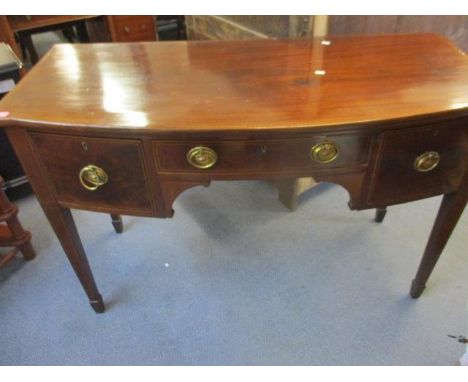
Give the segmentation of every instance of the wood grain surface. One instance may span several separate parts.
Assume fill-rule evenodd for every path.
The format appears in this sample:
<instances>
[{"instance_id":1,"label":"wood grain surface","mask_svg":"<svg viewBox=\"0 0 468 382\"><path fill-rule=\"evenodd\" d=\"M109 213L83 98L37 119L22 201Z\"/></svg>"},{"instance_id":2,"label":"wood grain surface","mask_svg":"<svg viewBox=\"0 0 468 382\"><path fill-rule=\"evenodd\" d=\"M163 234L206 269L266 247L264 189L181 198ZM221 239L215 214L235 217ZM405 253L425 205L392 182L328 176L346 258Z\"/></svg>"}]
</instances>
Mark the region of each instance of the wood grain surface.
<instances>
[{"instance_id":1,"label":"wood grain surface","mask_svg":"<svg viewBox=\"0 0 468 382\"><path fill-rule=\"evenodd\" d=\"M56 45L19 85L0 104L0 110L10 112L9 118L0 119L0 124L23 122L54 126L61 125L115 127L140 130L179 131L263 129L315 127L347 123L352 124L405 118L457 110L466 114L468 110L468 59L444 37L423 34L419 35L402 35L328 38L330 45L322 45L322 39L281 41L179 42Z\"/></svg>"}]
</instances>

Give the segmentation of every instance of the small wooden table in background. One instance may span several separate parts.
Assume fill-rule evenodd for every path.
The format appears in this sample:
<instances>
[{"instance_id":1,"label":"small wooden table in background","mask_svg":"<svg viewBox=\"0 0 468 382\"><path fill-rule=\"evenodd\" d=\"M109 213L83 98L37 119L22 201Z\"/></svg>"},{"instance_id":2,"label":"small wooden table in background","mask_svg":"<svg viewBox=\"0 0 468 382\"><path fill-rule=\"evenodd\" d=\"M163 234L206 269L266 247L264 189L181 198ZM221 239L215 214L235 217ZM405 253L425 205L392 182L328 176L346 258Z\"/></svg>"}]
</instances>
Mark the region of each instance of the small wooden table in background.
<instances>
[{"instance_id":1,"label":"small wooden table in background","mask_svg":"<svg viewBox=\"0 0 468 382\"><path fill-rule=\"evenodd\" d=\"M39 60L35 52L31 37L32 34L74 26L76 26L79 39L83 41L103 42L107 41L118 42L147 41L157 40L155 16L117 16L111 15L107 16L97 15L52 15L30 16L17 15L13 16L0 16L0 41L3 41L10 45L18 56L23 58L21 47L17 41L15 34L20 38L27 47L31 55L31 60L33 64Z\"/></svg>"}]
</instances>

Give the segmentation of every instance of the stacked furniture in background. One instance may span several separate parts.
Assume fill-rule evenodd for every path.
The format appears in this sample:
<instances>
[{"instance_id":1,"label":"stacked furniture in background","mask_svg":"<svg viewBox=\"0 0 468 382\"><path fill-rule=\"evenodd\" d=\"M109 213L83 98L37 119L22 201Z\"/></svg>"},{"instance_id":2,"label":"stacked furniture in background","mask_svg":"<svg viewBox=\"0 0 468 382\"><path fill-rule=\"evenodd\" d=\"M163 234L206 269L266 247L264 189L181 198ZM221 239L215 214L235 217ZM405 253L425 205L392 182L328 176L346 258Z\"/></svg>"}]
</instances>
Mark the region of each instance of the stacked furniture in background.
<instances>
[{"instance_id":1,"label":"stacked furniture in background","mask_svg":"<svg viewBox=\"0 0 468 382\"><path fill-rule=\"evenodd\" d=\"M125 15L117 16L83 15L43 15L35 16L16 15L12 16L0 16L0 41L5 41L13 48L18 55L27 53L33 66L39 59L32 38L34 34L50 31L62 31L70 43L76 38L81 42L118 42L151 41L157 40L157 36L155 16L144 15L140 16L129 16Z\"/></svg>"},{"instance_id":2,"label":"stacked furniture in background","mask_svg":"<svg viewBox=\"0 0 468 382\"><path fill-rule=\"evenodd\" d=\"M31 189L29 185L28 180L23 170L5 133L2 129L0 132L0 174L5 178L5 183L3 187L8 197L13 200L17 198L31 193ZM19 81L22 64L6 43L0 43L0 99ZM7 111L0 111L4 113Z\"/></svg>"},{"instance_id":3,"label":"stacked furniture in background","mask_svg":"<svg viewBox=\"0 0 468 382\"><path fill-rule=\"evenodd\" d=\"M31 260L35 257L35 253L30 243L31 235L29 231L25 231L17 218L18 208L8 200L5 194L1 189L4 182L0 176L0 247L15 247L4 255L0 255L0 268L13 259L19 249L26 260Z\"/></svg>"}]
</instances>

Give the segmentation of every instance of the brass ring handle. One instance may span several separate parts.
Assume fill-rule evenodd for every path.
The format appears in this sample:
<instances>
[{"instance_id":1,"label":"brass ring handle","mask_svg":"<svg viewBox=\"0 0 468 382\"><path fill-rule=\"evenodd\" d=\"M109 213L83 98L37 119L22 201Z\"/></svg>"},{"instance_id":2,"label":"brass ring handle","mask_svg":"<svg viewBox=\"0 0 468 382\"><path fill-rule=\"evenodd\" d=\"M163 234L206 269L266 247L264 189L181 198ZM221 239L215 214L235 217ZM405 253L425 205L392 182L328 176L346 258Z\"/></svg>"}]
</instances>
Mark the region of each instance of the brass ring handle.
<instances>
[{"instance_id":1,"label":"brass ring handle","mask_svg":"<svg viewBox=\"0 0 468 382\"><path fill-rule=\"evenodd\" d=\"M416 171L423 172L427 172L433 170L439 164L440 160L440 156L437 152L431 151L424 153L420 155L415 159L414 164L413 166Z\"/></svg>"},{"instance_id":2,"label":"brass ring handle","mask_svg":"<svg viewBox=\"0 0 468 382\"><path fill-rule=\"evenodd\" d=\"M93 165L87 165L81 169L79 175L79 179L83 187L91 191L95 191L101 186L107 183L109 179L107 173L101 168L97 166Z\"/></svg>"},{"instance_id":3,"label":"brass ring handle","mask_svg":"<svg viewBox=\"0 0 468 382\"><path fill-rule=\"evenodd\" d=\"M313 146L310 152L310 155L313 160L320 163L329 163L337 159L340 153L340 149L338 145L332 142L322 142L324 143L317 144Z\"/></svg>"},{"instance_id":4,"label":"brass ring handle","mask_svg":"<svg viewBox=\"0 0 468 382\"><path fill-rule=\"evenodd\" d=\"M218 157L215 151L208 147L201 146L197 146L189 150L187 154L187 160L189 164L196 168L201 169L208 169L212 167L216 164Z\"/></svg>"}]
</instances>

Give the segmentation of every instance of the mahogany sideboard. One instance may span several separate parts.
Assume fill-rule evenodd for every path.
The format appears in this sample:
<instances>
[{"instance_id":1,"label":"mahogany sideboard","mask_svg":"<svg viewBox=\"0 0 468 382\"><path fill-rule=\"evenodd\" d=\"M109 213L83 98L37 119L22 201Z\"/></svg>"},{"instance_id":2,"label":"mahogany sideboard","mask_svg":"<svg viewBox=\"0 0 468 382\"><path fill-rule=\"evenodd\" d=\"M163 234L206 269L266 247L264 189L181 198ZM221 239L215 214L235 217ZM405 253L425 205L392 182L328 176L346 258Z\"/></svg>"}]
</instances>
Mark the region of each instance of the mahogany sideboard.
<instances>
[{"instance_id":1,"label":"mahogany sideboard","mask_svg":"<svg viewBox=\"0 0 468 382\"><path fill-rule=\"evenodd\" d=\"M326 39L210 42L176 42L56 45L0 104L0 126L5 128L42 207L96 312L104 312L104 303L96 285L70 211L74 208L113 214L115 228L121 229L119 214L167 218L173 216L172 203L181 192L196 185L207 185L214 180L266 179L274 181L308 177L341 185L350 193L349 208L356 210L377 208L380 221L387 206L439 195L444 196L418 270L409 293L415 298L420 296L433 269L466 204L468 196L468 58L445 38L430 34L352 37L330 37Z\"/></svg>"}]
</instances>

